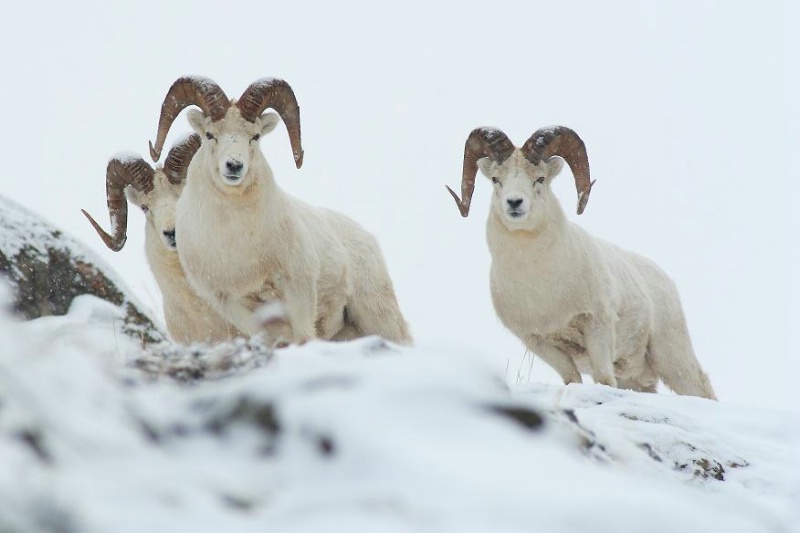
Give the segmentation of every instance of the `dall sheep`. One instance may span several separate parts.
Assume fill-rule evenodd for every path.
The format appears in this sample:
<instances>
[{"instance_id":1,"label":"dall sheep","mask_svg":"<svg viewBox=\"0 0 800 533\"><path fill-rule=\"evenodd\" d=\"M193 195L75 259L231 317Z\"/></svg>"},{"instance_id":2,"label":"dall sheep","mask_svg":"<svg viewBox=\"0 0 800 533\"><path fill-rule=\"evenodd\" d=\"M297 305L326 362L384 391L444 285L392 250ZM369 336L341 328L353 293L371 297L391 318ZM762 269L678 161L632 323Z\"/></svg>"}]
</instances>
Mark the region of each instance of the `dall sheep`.
<instances>
[{"instance_id":1,"label":"dall sheep","mask_svg":"<svg viewBox=\"0 0 800 533\"><path fill-rule=\"evenodd\" d=\"M200 342L213 343L231 339L242 334L236 328L223 318L204 300L197 295L187 281L176 251L175 207L182 190L188 164L200 145L199 135L193 134L174 146L168 154L163 167L152 168L144 159L135 155L115 157L108 162L106 177L107 201L113 234L107 234L86 211L82 210L105 244L114 251L121 251L126 241L128 200L141 208L146 217L145 236L145 251L149 265L162 294L164 315L169 335L177 342L188 344Z\"/></svg>"},{"instance_id":2,"label":"dall sheep","mask_svg":"<svg viewBox=\"0 0 800 533\"><path fill-rule=\"evenodd\" d=\"M551 181L560 171L565 160L573 172L578 193L578 215L584 211L592 186L584 143L573 130L561 125L537 130L521 148L516 148L502 131L492 128L477 128L470 133L465 146L462 177L461 198L448 187L463 217L468 215L478 167L494 186L486 233L491 258L490 289L495 310L502 323L558 373L565 383L581 383L581 372L590 373L595 383L655 393L659 377L675 393L715 399L715 394L694 353L678 293L671 279L653 262L588 234L580 226L568 221L551 189Z\"/></svg>"},{"instance_id":3,"label":"dall sheep","mask_svg":"<svg viewBox=\"0 0 800 533\"><path fill-rule=\"evenodd\" d=\"M314 338L338 340L376 334L396 343L409 344L412 339L398 305L391 280L376 239L353 220L336 212L311 206L284 192L278 185L257 141L275 128L281 118L285 122L297 168L302 162L299 108L292 88L283 80L271 78L256 81L236 100L229 100L220 87L207 77L187 76L174 81L163 101L155 144L151 146L151 156L157 161L171 124L183 109L194 104L187 117L193 129L201 135L202 145L189 166L186 185L177 205L178 253L189 280L196 291L242 331L249 334L265 331L275 343L302 343ZM264 317L261 310L269 304L277 304L282 310L279 316ZM279 114L263 112L270 107Z\"/></svg>"}]
</instances>

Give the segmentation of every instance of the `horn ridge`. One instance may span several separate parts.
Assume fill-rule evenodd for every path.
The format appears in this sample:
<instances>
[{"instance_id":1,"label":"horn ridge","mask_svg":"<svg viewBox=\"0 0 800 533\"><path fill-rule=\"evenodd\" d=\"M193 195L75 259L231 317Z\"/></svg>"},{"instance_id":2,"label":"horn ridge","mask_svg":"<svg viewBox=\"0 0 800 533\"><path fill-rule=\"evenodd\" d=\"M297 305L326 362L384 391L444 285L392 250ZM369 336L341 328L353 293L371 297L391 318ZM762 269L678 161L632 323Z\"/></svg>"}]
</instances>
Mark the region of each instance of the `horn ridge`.
<instances>
[{"instance_id":1,"label":"horn ridge","mask_svg":"<svg viewBox=\"0 0 800 533\"><path fill-rule=\"evenodd\" d=\"M150 154L154 162L159 160L167 134L174 120L183 109L191 105L195 105L214 121L220 120L224 116L231 104L221 87L212 79L201 76L184 76L177 79L172 85L165 96L160 113L157 134L155 143L150 143Z\"/></svg>"},{"instance_id":2,"label":"horn ridge","mask_svg":"<svg viewBox=\"0 0 800 533\"><path fill-rule=\"evenodd\" d=\"M468 216L478 168L477 161L485 156L497 163L501 163L510 157L515 148L507 136L502 130L491 127L480 127L474 129L469 135L465 144L462 174L461 199L448 185L447 189L455 201L463 218Z\"/></svg>"},{"instance_id":3,"label":"horn ridge","mask_svg":"<svg viewBox=\"0 0 800 533\"><path fill-rule=\"evenodd\" d=\"M521 149L523 156L536 166L543 160L547 160L554 156L560 156L567 162L573 174L578 195L577 214L582 214L587 204L591 190L595 182L591 180L588 158L584 142L573 129L564 126L554 126L537 129L525 143Z\"/></svg>"}]
</instances>

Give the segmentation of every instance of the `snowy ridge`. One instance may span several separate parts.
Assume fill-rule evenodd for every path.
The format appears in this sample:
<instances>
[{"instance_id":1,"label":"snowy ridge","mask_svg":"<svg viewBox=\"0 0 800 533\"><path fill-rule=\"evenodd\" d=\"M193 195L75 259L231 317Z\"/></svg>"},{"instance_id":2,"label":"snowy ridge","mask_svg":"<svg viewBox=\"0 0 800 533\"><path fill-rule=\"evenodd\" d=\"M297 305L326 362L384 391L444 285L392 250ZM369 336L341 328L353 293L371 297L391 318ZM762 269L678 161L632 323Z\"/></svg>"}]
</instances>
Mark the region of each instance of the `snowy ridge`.
<instances>
[{"instance_id":1,"label":"snowy ridge","mask_svg":"<svg viewBox=\"0 0 800 533\"><path fill-rule=\"evenodd\" d=\"M316 342L271 353L254 341L221 345L212 350L161 345L145 353L132 340L114 333L115 307L89 296L78 298L69 314L21 323L0 321L0 332L7 345L0 358L0 532L281 531L576 531L654 531L800 531L800 427L796 415L745 408L693 398L639 394L592 385L562 386L529 385L510 389L481 359L440 350L400 349L373 338L340 344ZM723 480L714 476L716 463L724 468Z\"/></svg>"}]
</instances>

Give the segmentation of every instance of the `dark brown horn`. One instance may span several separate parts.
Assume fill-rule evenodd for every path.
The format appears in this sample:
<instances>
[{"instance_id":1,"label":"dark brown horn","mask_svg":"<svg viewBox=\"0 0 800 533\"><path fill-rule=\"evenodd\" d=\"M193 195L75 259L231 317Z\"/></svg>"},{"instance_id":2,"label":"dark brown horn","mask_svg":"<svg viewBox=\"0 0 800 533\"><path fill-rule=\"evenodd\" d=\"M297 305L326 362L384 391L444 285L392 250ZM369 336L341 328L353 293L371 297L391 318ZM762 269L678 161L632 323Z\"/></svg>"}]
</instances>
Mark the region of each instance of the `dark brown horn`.
<instances>
[{"instance_id":1,"label":"dark brown horn","mask_svg":"<svg viewBox=\"0 0 800 533\"><path fill-rule=\"evenodd\" d=\"M183 140L171 148L165 160L163 168L168 180L173 184L178 185L186 178L188 167L193 157L201 145L201 139L199 135L194 133Z\"/></svg>"},{"instance_id":2,"label":"dark brown horn","mask_svg":"<svg viewBox=\"0 0 800 533\"><path fill-rule=\"evenodd\" d=\"M214 121L220 120L231 105L229 100L218 84L211 79L199 76L184 76L176 80L168 91L162 105L155 145L150 142L150 153L153 161L158 161L168 132L177 115L185 108L191 105L196 105L208 116Z\"/></svg>"},{"instance_id":3,"label":"dark brown horn","mask_svg":"<svg viewBox=\"0 0 800 533\"><path fill-rule=\"evenodd\" d=\"M244 118L251 122L255 122L256 118L260 116L266 108L271 108L277 111L286 125L288 132L295 162L297 169L302 166L304 152L302 148L299 109L295 95L291 87L286 81L276 78L265 78L253 82L244 92L236 104Z\"/></svg>"},{"instance_id":4,"label":"dark brown horn","mask_svg":"<svg viewBox=\"0 0 800 533\"><path fill-rule=\"evenodd\" d=\"M448 186L448 190L454 199L463 217L468 217L478 167L476 162L485 156L497 163L501 163L511 156L515 148L505 133L498 129L487 127L473 129L465 144L462 174L461 198Z\"/></svg>"},{"instance_id":5,"label":"dark brown horn","mask_svg":"<svg viewBox=\"0 0 800 533\"><path fill-rule=\"evenodd\" d=\"M143 158L113 158L108 162L106 177L107 202L111 223L112 234L106 233L94 219L84 210L82 211L103 241L112 251L120 251L124 245L126 240L128 205L124 191L125 187L129 185L142 192L147 193L153 190L153 182L154 170Z\"/></svg>"},{"instance_id":6,"label":"dark brown horn","mask_svg":"<svg viewBox=\"0 0 800 533\"><path fill-rule=\"evenodd\" d=\"M587 204L594 181L590 181L590 174L588 158L584 142L580 138L574 130L564 126L557 126L538 129L525 143L521 149L524 156L534 165L538 165L541 160L545 161L554 156L560 156L567 162L574 176L578 196L577 215L581 215Z\"/></svg>"}]
</instances>

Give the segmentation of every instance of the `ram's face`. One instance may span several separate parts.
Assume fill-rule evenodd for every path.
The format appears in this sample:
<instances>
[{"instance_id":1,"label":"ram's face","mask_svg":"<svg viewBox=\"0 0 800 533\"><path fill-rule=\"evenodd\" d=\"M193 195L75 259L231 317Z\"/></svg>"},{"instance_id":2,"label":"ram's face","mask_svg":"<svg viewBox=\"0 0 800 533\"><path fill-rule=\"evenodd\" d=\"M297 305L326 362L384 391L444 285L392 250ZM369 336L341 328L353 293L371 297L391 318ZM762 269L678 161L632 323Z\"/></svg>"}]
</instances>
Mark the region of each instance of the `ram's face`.
<instances>
[{"instance_id":1,"label":"ram's face","mask_svg":"<svg viewBox=\"0 0 800 533\"><path fill-rule=\"evenodd\" d=\"M149 193L142 193L129 186L126 191L129 201L138 205L145 215L147 223L152 227L161 242L168 250L175 251L176 247L175 219L176 205L182 189L182 185L176 185L169 182L163 172L157 171L154 177L154 189Z\"/></svg>"},{"instance_id":2,"label":"ram's face","mask_svg":"<svg viewBox=\"0 0 800 533\"><path fill-rule=\"evenodd\" d=\"M192 110L189 115L190 124L201 136L204 162L209 165L215 183L224 189L245 188L251 180L249 171L256 152L260 150L259 141L262 136L273 130L281 119L276 113L266 113L256 118L255 123L243 119L236 106L231 106L223 118L215 122L201 112Z\"/></svg>"},{"instance_id":3,"label":"ram's face","mask_svg":"<svg viewBox=\"0 0 800 533\"><path fill-rule=\"evenodd\" d=\"M509 229L524 229L534 226L544 211L543 207L550 192L550 180L560 172L563 162L561 158L555 157L538 165L533 165L517 150L505 161L499 164L484 158L477 162L481 171L491 182L493 187L492 208Z\"/></svg>"}]
</instances>

